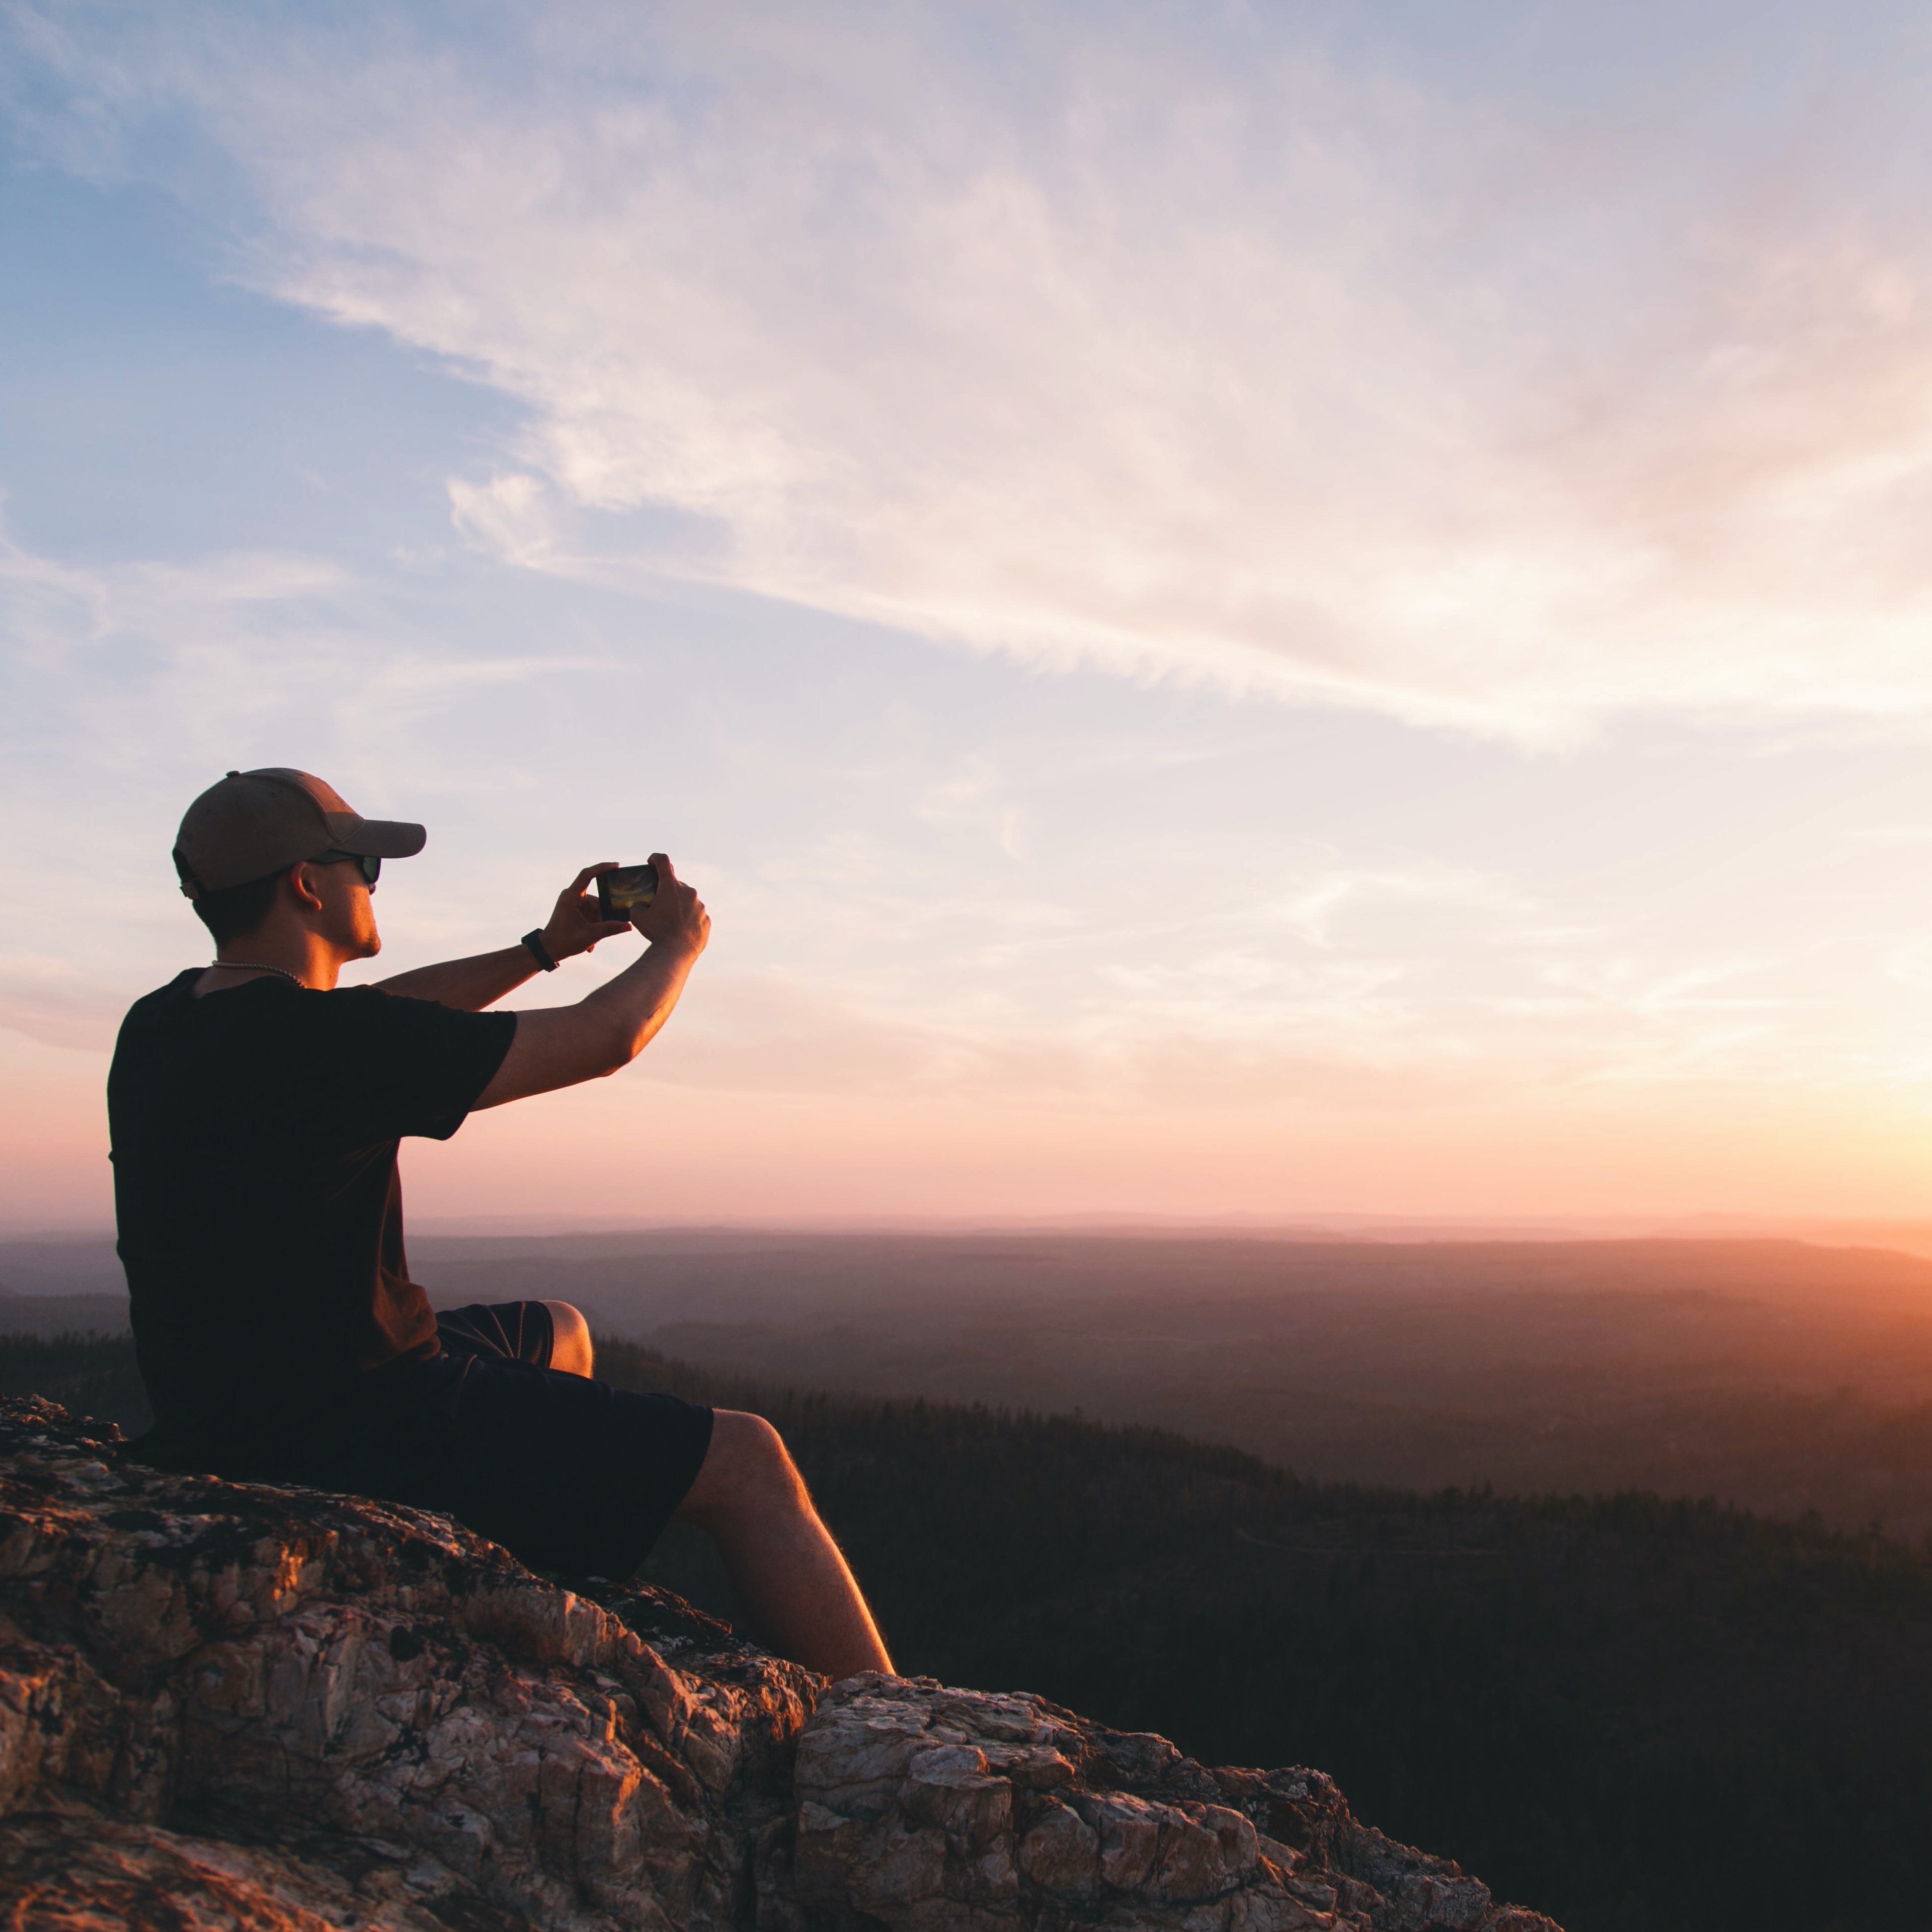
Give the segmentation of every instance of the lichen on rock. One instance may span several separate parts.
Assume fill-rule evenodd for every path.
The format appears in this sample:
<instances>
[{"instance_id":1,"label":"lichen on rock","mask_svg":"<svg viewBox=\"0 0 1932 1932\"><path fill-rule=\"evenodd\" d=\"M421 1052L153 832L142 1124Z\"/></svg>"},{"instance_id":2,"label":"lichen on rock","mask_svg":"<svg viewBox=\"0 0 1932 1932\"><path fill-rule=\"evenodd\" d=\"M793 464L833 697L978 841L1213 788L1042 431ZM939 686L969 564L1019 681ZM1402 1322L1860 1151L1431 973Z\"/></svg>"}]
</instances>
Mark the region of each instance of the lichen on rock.
<instances>
[{"instance_id":1,"label":"lichen on rock","mask_svg":"<svg viewBox=\"0 0 1932 1932\"><path fill-rule=\"evenodd\" d=\"M16 1932L170 1927L175 1932L614 1932L635 1927L764 1932L870 1932L880 1926L1000 1932L1079 1926L1249 1932L1335 1927L1383 1932L1556 1932L1547 1918L1495 1904L1479 1881L1358 1823L1331 1781L1315 1771L1204 1768L1160 1737L1112 1731L1030 1695L955 1690L931 1679L861 1676L836 1685L761 1652L676 1598L643 1585L548 1580L444 1517L349 1496L156 1472L124 1458L118 1432L34 1397L0 1402L0 1881Z\"/></svg>"}]
</instances>

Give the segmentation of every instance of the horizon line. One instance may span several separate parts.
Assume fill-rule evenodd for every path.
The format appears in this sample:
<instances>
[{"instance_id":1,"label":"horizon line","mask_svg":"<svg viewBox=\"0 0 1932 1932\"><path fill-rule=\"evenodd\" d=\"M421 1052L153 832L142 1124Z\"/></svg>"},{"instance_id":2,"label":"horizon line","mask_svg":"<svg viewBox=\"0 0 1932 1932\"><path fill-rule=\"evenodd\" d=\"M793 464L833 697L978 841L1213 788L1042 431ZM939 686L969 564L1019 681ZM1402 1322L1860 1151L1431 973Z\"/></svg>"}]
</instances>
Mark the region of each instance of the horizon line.
<instances>
[{"instance_id":1,"label":"horizon line","mask_svg":"<svg viewBox=\"0 0 1932 1932\"><path fill-rule=\"evenodd\" d=\"M1418 1215L1354 1213L1194 1216L1088 1213L1054 1216L830 1215L823 1216L712 1216L574 1219L556 1214L413 1216L409 1232L420 1239L530 1239L670 1234L830 1238L892 1234L952 1238L1077 1235L1356 1242L1520 1242L1680 1240L1785 1239L1822 1246L1894 1245L1902 1236L1932 1249L1932 1216L1772 1216L1712 1211L1692 1214ZM58 1245L114 1240L112 1222L0 1225L0 1244Z\"/></svg>"}]
</instances>

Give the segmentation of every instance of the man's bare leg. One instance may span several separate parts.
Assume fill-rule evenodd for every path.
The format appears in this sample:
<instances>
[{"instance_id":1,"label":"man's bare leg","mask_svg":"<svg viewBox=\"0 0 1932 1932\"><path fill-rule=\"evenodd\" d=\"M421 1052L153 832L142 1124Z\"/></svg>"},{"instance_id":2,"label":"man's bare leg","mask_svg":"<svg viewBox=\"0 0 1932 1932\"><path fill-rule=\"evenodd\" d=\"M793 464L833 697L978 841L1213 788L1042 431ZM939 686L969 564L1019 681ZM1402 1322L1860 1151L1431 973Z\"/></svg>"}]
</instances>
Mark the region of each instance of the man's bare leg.
<instances>
[{"instance_id":1,"label":"man's bare leg","mask_svg":"<svg viewBox=\"0 0 1932 1932\"><path fill-rule=\"evenodd\" d=\"M590 1332L584 1317L574 1305L560 1300L546 1300L543 1304L551 1316L553 1324L553 1342L549 1366L554 1370L587 1378L593 1373L594 1351Z\"/></svg>"},{"instance_id":2,"label":"man's bare leg","mask_svg":"<svg viewBox=\"0 0 1932 1932\"><path fill-rule=\"evenodd\" d=\"M734 1598L751 1632L778 1653L836 1680L870 1670L891 1673L893 1665L850 1569L814 1510L805 1485L776 1430L760 1417L722 1408L716 1412L712 1441L704 1464L675 1518L705 1528L718 1544Z\"/></svg>"},{"instance_id":3,"label":"man's bare leg","mask_svg":"<svg viewBox=\"0 0 1932 1932\"><path fill-rule=\"evenodd\" d=\"M855 1579L812 1505L806 1486L776 1431L760 1417L719 1409L704 1465L676 1516L706 1529L718 1546L734 1596L750 1630L778 1652L836 1679L869 1670L891 1672L891 1661ZM554 1323L551 1368L588 1378L594 1369L594 1349L587 1324L579 1310L565 1300L545 1300Z\"/></svg>"}]
</instances>

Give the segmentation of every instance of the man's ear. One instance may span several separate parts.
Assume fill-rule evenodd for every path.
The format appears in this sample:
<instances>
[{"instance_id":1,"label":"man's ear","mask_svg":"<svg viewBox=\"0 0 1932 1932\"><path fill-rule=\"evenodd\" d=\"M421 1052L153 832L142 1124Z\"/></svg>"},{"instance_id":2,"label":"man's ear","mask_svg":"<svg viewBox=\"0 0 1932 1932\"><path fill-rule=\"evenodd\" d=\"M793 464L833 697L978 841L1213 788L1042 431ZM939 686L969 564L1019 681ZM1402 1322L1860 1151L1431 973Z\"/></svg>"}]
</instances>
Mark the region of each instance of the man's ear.
<instances>
[{"instance_id":1,"label":"man's ear","mask_svg":"<svg viewBox=\"0 0 1932 1932\"><path fill-rule=\"evenodd\" d=\"M297 904L304 912L319 912L322 908L322 901L310 876L311 868L309 862L302 862L290 868L286 877Z\"/></svg>"}]
</instances>

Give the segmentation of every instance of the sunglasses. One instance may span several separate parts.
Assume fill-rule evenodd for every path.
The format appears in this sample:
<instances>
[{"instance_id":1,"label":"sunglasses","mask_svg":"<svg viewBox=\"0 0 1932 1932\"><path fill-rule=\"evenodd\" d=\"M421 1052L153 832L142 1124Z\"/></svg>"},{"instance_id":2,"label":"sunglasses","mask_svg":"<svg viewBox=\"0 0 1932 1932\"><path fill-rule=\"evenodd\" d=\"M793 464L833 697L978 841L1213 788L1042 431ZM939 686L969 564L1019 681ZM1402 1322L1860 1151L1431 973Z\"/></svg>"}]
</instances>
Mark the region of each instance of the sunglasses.
<instances>
[{"instance_id":1,"label":"sunglasses","mask_svg":"<svg viewBox=\"0 0 1932 1932\"><path fill-rule=\"evenodd\" d=\"M338 862L353 862L358 866L368 890L373 893L380 876L382 862L380 857L331 850L318 855L310 863L331 864Z\"/></svg>"}]
</instances>

